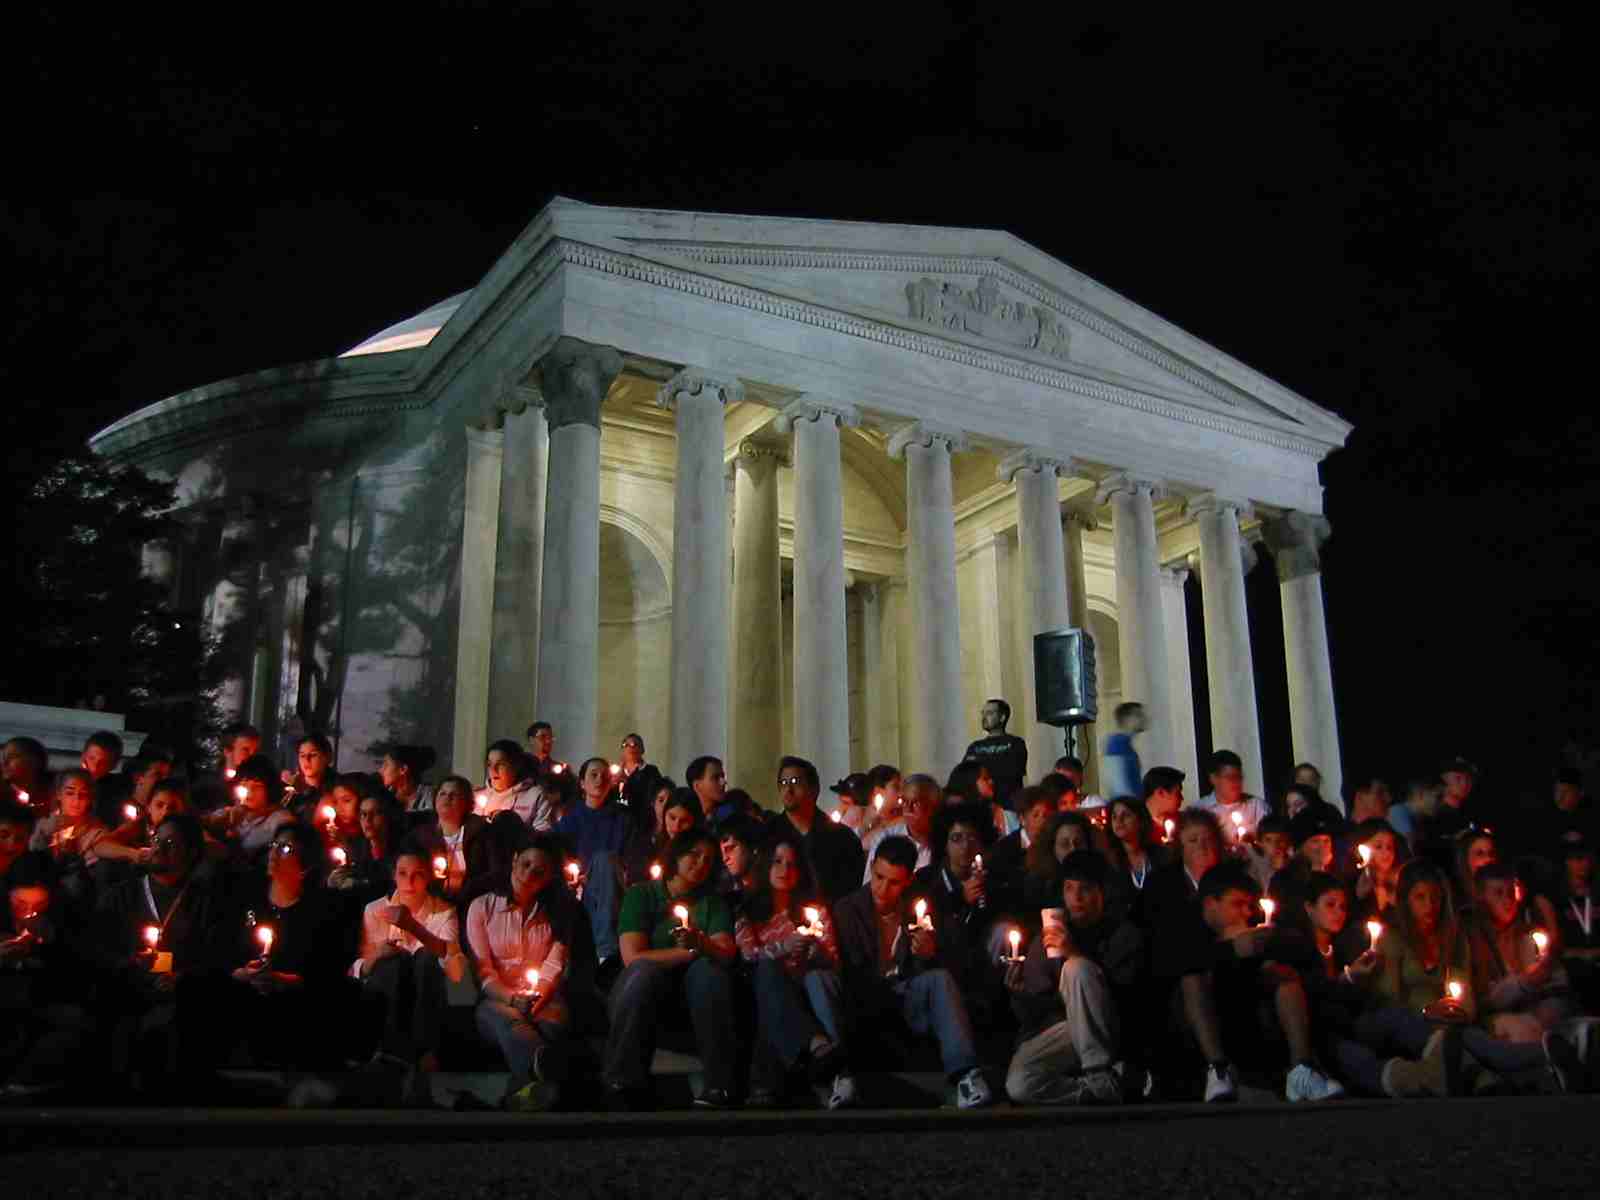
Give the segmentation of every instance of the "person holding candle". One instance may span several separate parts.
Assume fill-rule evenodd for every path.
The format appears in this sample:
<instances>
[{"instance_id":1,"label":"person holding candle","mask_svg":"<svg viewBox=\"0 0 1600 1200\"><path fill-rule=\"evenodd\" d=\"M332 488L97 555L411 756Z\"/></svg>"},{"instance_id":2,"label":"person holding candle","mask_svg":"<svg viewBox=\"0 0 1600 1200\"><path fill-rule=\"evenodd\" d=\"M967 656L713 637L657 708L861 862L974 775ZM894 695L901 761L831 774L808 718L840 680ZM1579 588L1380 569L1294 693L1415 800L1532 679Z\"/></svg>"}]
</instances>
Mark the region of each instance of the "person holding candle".
<instances>
[{"instance_id":1,"label":"person holding candle","mask_svg":"<svg viewBox=\"0 0 1600 1200\"><path fill-rule=\"evenodd\" d=\"M631 824L628 811L619 804L610 765L604 758L590 757L580 766L576 777L583 797L557 822L556 830L567 842L580 867L579 878L570 882L581 889L581 902L589 917L602 981L607 982L620 967L620 947L616 928L623 886L622 855Z\"/></svg>"},{"instance_id":2,"label":"person holding candle","mask_svg":"<svg viewBox=\"0 0 1600 1200\"><path fill-rule=\"evenodd\" d=\"M634 814L636 820L649 814L652 799L662 777L659 768L646 760L645 742L640 734L633 732L623 737L619 749L618 770L615 774L619 803L624 810Z\"/></svg>"},{"instance_id":3,"label":"person holding candle","mask_svg":"<svg viewBox=\"0 0 1600 1200\"><path fill-rule=\"evenodd\" d=\"M1025 871L1023 883L1023 901L1026 910L1035 910L1052 906L1058 889L1056 885L1060 863L1070 854L1079 850L1097 851L1095 831L1088 817L1078 809L1056 813L1049 821L1041 837L1030 845L1025 860Z\"/></svg>"},{"instance_id":4,"label":"person holding candle","mask_svg":"<svg viewBox=\"0 0 1600 1200\"><path fill-rule=\"evenodd\" d=\"M1183 806L1185 810L1193 809L1212 812L1217 816L1231 844L1253 836L1260 822L1269 812L1268 804L1260 798L1245 792L1241 758L1231 750L1221 749L1214 752L1209 760L1207 773L1211 789L1208 795L1185 800ZM1237 823L1232 819L1236 812L1242 819Z\"/></svg>"},{"instance_id":5,"label":"person holding candle","mask_svg":"<svg viewBox=\"0 0 1600 1200\"><path fill-rule=\"evenodd\" d=\"M1006 963L1004 978L1019 1024L1018 1042L1007 1071L1005 1088L1013 1104L1115 1104L1123 1099L1125 1070L1120 1032L1124 1014L1141 1017L1146 960L1144 935L1131 921L1108 910L1107 885L1110 867L1098 854L1079 849L1062 861L1058 872L1064 921L1044 928L1023 959Z\"/></svg>"},{"instance_id":6,"label":"person holding candle","mask_svg":"<svg viewBox=\"0 0 1600 1200\"><path fill-rule=\"evenodd\" d=\"M155 785L171 775L175 761L174 753L156 743L147 740L134 758L122 761L122 772L108 777L96 787L96 815L109 829L115 829L125 820L136 818L143 810ZM130 804L136 810L132 818L126 813Z\"/></svg>"},{"instance_id":7,"label":"person holding candle","mask_svg":"<svg viewBox=\"0 0 1600 1200\"><path fill-rule=\"evenodd\" d=\"M659 867L664 860L667 848L673 837L698 823L701 816L699 804L689 789L679 788L672 779L664 776L652 800L652 819L648 824L641 821L630 830L623 855L624 881L626 887L651 879L651 867Z\"/></svg>"},{"instance_id":8,"label":"person holding candle","mask_svg":"<svg viewBox=\"0 0 1600 1200\"><path fill-rule=\"evenodd\" d=\"M58 874L57 886L64 902L73 907L81 907L92 903L92 884L90 872L98 861L97 845L111 831L95 814L95 784L91 773L85 769L71 768L58 773L54 780L53 810L35 824L30 837L29 849L48 853L54 861Z\"/></svg>"},{"instance_id":9,"label":"person holding candle","mask_svg":"<svg viewBox=\"0 0 1600 1200\"><path fill-rule=\"evenodd\" d=\"M347 865L333 868L328 877L328 887L346 895L356 906L365 906L369 901L393 891L395 862L400 847L404 815L386 791L369 777L363 786L357 814L362 835L350 846Z\"/></svg>"},{"instance_id":10,"label":"person holding candle","mask_svg":"<svg viewBox=\"0 0 1600 1200\"><path fill-rule=\"evenodd\" d=\"M918 849L914 868L920 870L933 862L936 856L932 832L933 819L943 806L943 790L935 779L928 775L917 773L904 779L901 798L902 814L899 820L882 824L862 844L863 867L860 877L861 885L871 881L870 862L875 856L878 845L888 837L905 837Z\"/></svg>"},{"instance_id":11,"label":"person holding candle","mask_svg":"<svg viewBox=\"0 0 1600 1200\"><path fill-rule=\"evenodd\" d=\"M191 778L189 793L193 811L202 816L234 802L233 789L238 769L245 761L259 753L261 739L259 730L249 723L235 722L224 727L218 738L220 754L214 767Z\"/></svg>"},{"instance_id":12,"label":"person holding candle","mask_svg":"<svg viewBox=\"0 0 1600 1200\"><path fill-rule=\"evenodd\" d=\"M1364 925L1373 919L1385 925L1392 924L1400 870L1409 855L1402 838L1383 820L1368 820L1354 829L1354 842L1359 863L1360 847L1366 847L1367 861L1364 866L1357 866L1353 884L1353 899L1349 921L1341 937L1342 951L1352 958L1364 948Z\"/></svg>"},{"instance_id":13,"label":"person holding candle","mask_svg":"<svg viewBox=\"0 0 1600 1200\"><path fill-rule=\"evenodd\" d=\"M1002 837L1017 827L1017 816L1008 808L1001 805L997 799L997 785L985 764L968 760L953 768L944 786L944 802L946 806L976 804L982 806L994 830L994 838Z\"/></svg>"},{"instance_id":14,"label":"person holding candle","mask_svg":"<svg viewBox=\"0 0 1600 1200\"><path fill-rule=\"evenodd\" d=\"M939 962L954 975L970 1010L983 1025L992 1006L1002 1000L991 964L1005 951L1006 921L995 921L996 912L991 908L987 874L981 862L995 835L988 811L981 803L945 806L933 821L933 841L939 849L938 860L914 874L911 897L928 900L932 922L939 932Z\"/></svg>"},{"instance_id":15,"label":"person holding candle","mask_svg":"<svg viewBox=\"0 0 1600 1200\"><path fill-rule=\"evenodd\" d=\"M538 1111L554 1104L565 1075L564 1045L571 1027L569 988L574 960L586 937L584 911L561 881L564 848L559 839L549 834L529 834L525 827L506 818L507 828L519 831L522 841L495 890L473 900L467 919L467 937L482 983L475 1019L480 1035L499 1048L512 1075L504 1106L516 1111Z\"/></svg>"},{"instance_id":16,"label":"person holding candle","mask_svg":"<svg viewBox=\"0 0 1600 1200\"><path fill-rule=\"evenodd\" d=\"M867 773L869 789L870 808L860 833L863 840L883 826L899 820L903 815L902 795L903 777L899 768L891 764L877 764Z\"/></svg>"},{"instance_id":17,"label":"person holding candle","mask_svg":"<svg viewBox=\"0 0 1600 1200\"><path fill-rule=\"evenodd\" d=\"M296 747L296 772L284 772L280 777L286 792L285 805L299 820L306 820L308 815L321 801L322 796L336 775L332 742L322 733L308 733L300 738Z\"/></svg>"},{"instance_id":18,"label":"person holding candle","mask_svg":"<svg viewBox=\"0 0 1600 1200\"><path fill-rule=\"evenodd\" d=\"M489 823L472 811L472 785L464 776L451 775L439 783L433 797L435 820L418 826L410 838L423 849L430 862L438 856L446 860L445 878L434 880L431 886L464 917L468 904L491 885L488 879L491 869L489 849L485 835Z\"/></svg>"},{"instance_id":19,"label":"person holding candle","mask_svg":"<svg viewBox=\"0 0 1600 1200\"><path fill-rule=\"evenodd\" d=\"M466 961L461 951L457 913L450 904L430 893L433 874L427 850L409 843L394 858L394 892L369 903L363 912L360 951L348 972L382 1008L382 1031L377 1057L399 1060L409 1073L401 1094L410 1102L431 1103L431 1088L427 1076L437 1071L440 1028L446 1001L446 978L459 983L465 976Z\"/></svg>"},{"instance_id":20,"label":"person holding candle","mask_svg":"<svg viewBox=\"0 0 1600 1200\"><path fill-rule=\"evenodd\" d=\"M0 799L0 880L4 879L11 866L27 851L33 828L39 817L33 808L8 799ZM0 909L0 932L9 931L9 913Z\"/></svg>"},{"instance_id":21,"label":"person holding candle","mask_svg":"<svg viewBox=\"0 0 1600 1200\"><path fill-rule=\"evenodd\" d=\"M784 756L780 761L777 774L777 787L784 812L771 825L773 837L784 833L793 837L804 847L809 867L825 902L833 903L856 888L865 868L866 852L861 841L853 831L828 819L818 806L820 783L815 764L796 756ZM930 822L938 803L937 784L930 779L933 797L925 818Z\"/></svg>"},{"instance_id":22,"label":"person holding candle","mask_svg":"<svg viewBox=\"0 0 1600 1200\"><path fill-rule=\"evenodd\" d=\"M189 808L185 786L180 780L166 779L155 785L145 803L133 817L126 818L97 843L96 852L102 862L115 862L133 867L150 865L154 854L152 843L154 831L168 815L187 812ZM120 881L102 878L109 887Z\"/></svg>"},{"instance_id":23,"label":"person holding candle","mask_svg":"<svg viewBox=\"0 0 1600 1200\"><path fill-rule=\"evenodd\" d=\"M842 992L838 972L838 953L832 925L816 896L801 844L792 837L780 835L757 848L750 867L754 883L745 911L736 919L735 938L742 960L752 968L759 1040L752 1065L752 1080L747 1102L751 1107L771 1107L780 1102L785 1073L806 1062L813 1082L830 1084L847 1071L839 1010Z\"/></svg>"},{"instance_id":24,"label":"person holding candle","mask_svg":"<svg viewBox=\"0 0 1600 1200\"><path fill-rule=\"evenodd\" d=\"M512 811L533 831L544 831L553 825L551 814L552 803L538 781L539 775L537 765L514 741L503 739L490 744L485 759L485 787L475 800L475 811L486 819L491 819L501 811Z\"/></svg>"},{"instance_id":25,"label":"person holding candle","mask_svg":"<svg viewBox=\"0 0 1600 1200\"><path fill-rule=\"evenodd\" d=\"M1470 913L1477 899L1476 876L1481 869L1499 861L1500 857L1497 839L1491 830L1470 825L1456 836L1451 846L1450 859L1453 869L1454 897L1457 909L1463 917Z\"/></svg>"},{"instance_id":26,"label":"person holding candle","mask_svg":"<svg viewBox=\"0 0 1600 1200\"><path fill-rule=\"evenodd\" d=\"M233 785L234 803L205 815L202 820L207 830L225 841L238 865L258 864L278 830L294 822L294 815L279 805L281 783L275 765L267 757L258 755L248 760L238 768Z\"/></svg>"},{"instance_id":27,"label":"person holding candle","mask_svg":"<svg viewBox=\"0 0 1600 1200\"><path fill-rule=\"evenodd\" d=\"M0 778L4 785L4 793L15 803L25 806L42 805L49 793L48 753L41 743L31 737L21 736L8 739L0 748Z\"/></svg>"},{"instance_id":28,"label":"person holding candle","mask_svg":"<svg viewBox=\"0 0 1600 1200\"><path fill-rule=\"evenodd\" d=\"M660 1017L676 1021L687 1015L705 1066L705 1087L694 1102L701 1107L724 1108L731 1106L734 1065L732 983L728 968L737 957L732 914L713 886L718 849L714 835L697 825L675 836L666 852L666 879L632 885L625 894L618 923L623 969L608 998L611 1026L604 1056L603 1077L611 1106L631 1109L651 1106L647 1078Z\"/></svg>"},{"instance_id":29,"label":"person holding candle","mask_svg":"<svg viewBox=\"0 0 1600 1200\"><path fill-rule=\"evenodd\" d=\"M1018 829L995 842L984 854L991 911L998 916L1002 914L1026 922L1028 910L1023 894L1027 854L1045 833L1056 811L1055 802L1042 787L1028 786L1015 793L1013 800L1020 823Z\"/></svg>"},{"instance_id":30,"label":"person holding candle","mask_svg":"<svg viewBox=\"0 0 1600 1200\"><path fill-rule=\"evenodd\" d=\"M860 837L870 821L874 811L871 803L872 789L870 776L865 773L852 773L831 786L831 790L839 797L839 806L836 811L838 822Z\"/></svg>"},{"instance_id":31,"label":"person holding candle","mask_svg":"<svg viewBox=\"0 0 1600 1200\"><path fill-rule=\"evenodd\" d=\"M321 886L324 846L320 833L308 825L291 820L276 829L266 851L264 874L251 881L243 898L245 917L235 925L234 941L221 954L228 974L192 973L179 978L176 991L179 1052L189 1077L226 1060L236 1045L246 1045L256 1065L314 1069L338 1065L346 1051L345 1031L358 1026L359 987L345 973L353 952L353 930L343 920L336 900ZM239 774L243 779L252 766L248 762Z\"/></svg>"},{"instance_id":32,"label":"person holding candle","mask_svg":"<svg viewBox=\"0 0 1600 1200\"><path fill-rule=\"evenodd\" d=\"M909 893L918 856L916 845L907 838L893 836L882 839L875 850L869 882L832 906L845 1002L846 1028L840 1031L849 1044L858 1048L872 1043L874 1032L883 1028L936 1038L947 1078L956 1085L957 1105L963 1108L989 1105L992 1095L979 1067L971 1020L955 977L939 963L939 931L931 919L917 920ZM855 1104L859 1094L854 1076L846 1076L843 1088L836 1079L831 1108Z\"/></svg>"}]
</instances>

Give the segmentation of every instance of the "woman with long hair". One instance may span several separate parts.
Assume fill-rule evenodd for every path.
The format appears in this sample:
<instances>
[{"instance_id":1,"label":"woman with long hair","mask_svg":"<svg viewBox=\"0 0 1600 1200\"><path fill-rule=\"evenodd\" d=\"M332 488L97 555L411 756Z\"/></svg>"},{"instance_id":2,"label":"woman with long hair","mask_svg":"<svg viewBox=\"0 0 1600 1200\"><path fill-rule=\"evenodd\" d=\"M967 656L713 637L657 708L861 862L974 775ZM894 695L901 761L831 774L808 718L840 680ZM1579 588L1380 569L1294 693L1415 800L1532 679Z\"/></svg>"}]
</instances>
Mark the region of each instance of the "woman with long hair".
<instances>
[{"instance_id":1,"label":"woman with long hair","mask_svg":"<svg viewBox=\"0 0 1600 1200\"><path fill-rule=\"evenodd\" d=\"M785 1073L806 1061L814 1083L830 1083L845 1071L840 1016L839 960L832 922L816 892L802 844L794 835L781 833L756 849L751 869L755 886L734 929L742 960L753 969L760 1045L753 1061L748 1106L771 1107L780 1104Z\"/></svg>"},{"instance_id":2,"label":"woman with long hair","mask_svg":"<svg viewBox=\"0 0 1600 1200\"><path fill-rule=\"evenodd\" d=\"M1059 906L1059 890L1056 883L1059 865L1071 853L1081 850L1099 853L1091 821L1078 810L1068 810L1052 817L1042 836L1030 845L1026 854L1023 887L1024 901L1030 910Z\"/></svg>"}]
</instances>

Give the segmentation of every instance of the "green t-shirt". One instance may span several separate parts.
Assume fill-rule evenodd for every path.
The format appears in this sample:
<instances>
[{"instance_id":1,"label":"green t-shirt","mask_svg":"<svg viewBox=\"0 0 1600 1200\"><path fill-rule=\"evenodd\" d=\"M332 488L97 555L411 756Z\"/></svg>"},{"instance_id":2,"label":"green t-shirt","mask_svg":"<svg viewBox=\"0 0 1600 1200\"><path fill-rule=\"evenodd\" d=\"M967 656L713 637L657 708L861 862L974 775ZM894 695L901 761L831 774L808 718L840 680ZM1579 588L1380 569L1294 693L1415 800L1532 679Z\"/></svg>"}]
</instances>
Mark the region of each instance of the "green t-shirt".
<instances>
[{"instance_id":1,"label":"green t-shirt","mask_svg":"<svg viewBox=\"0 0 1600 1200\"><path fill-rule=\"evenodd\" d=\"M665 882L651 881L631 886L625 893L618 921L618 934L639 933L648 935L650 949L674 949L676 945L671 935L681 922L671 911L678 903L689 907L691 925L711 935L733 933L733 921L731 912L724 900L713 892L695 899L671 898Z\"/></svg>"}]
</instances>

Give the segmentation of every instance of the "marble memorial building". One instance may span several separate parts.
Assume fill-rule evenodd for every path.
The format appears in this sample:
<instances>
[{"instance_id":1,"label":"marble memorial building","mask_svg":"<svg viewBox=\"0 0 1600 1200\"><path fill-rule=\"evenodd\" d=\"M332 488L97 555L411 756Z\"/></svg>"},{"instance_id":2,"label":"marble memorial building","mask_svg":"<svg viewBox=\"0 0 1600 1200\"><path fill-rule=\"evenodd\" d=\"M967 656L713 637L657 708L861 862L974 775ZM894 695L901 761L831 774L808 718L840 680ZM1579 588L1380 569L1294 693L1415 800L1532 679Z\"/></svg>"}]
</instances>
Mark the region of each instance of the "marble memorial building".
<instances>
[{"instance_id":1,"label":"marble memorial building","mask_svg":"<svg viewBox=\"0 0 1600 1200\"><path fill-rule=\"evenodd\" d=\"M733 777L769 804L776 755L790 748L815 760L827 780L882 760L943 774L973 736L984 697L1010 698L1035 774L1061 751L1060 731L1033 723L1032 634L1086 624L1100 653L1102 736L1119 699L1142 699L1152 716L1143 757L1195 771L1196 741L1183 581L1198 572L1214 741L1242 754L1249 788L1263 787L1244 576L1264 540L1279 569L1295 757L1318 762L1337 796L1339 752L1319 568L1325 523L1317 463L1349 435L1348 423L1005 232L610 208L555 199L473 287L331 359L236 376L148 406L95 435L92 449L178 481L183 535L145 549L145 569L215 634L221 711L257 722L280 755L308 727L336 734L343 764L364 769L370 746L387 738L426 741L472 778L491 738L520 735L535 715L554 722L562 757L614 750L630 729L674 776L693 753L721 753Z\"/></svg>"}]
</instances>

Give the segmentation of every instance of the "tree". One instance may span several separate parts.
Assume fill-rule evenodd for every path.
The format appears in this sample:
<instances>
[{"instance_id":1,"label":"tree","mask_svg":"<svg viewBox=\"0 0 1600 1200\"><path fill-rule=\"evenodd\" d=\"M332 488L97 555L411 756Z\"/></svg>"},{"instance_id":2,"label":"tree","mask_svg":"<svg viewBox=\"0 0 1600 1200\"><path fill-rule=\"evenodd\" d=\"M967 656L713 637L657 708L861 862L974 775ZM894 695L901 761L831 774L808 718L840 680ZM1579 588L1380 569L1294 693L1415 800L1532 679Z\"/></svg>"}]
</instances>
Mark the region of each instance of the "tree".
<instances>
[{"instance_id":1,"label":"tree","mask_svg":"<svg viewBox=\"0 0 1600 1200\"><path fill-rule=\"evenodd\" d=\"M132 466L115 466L84 452L72 452L38 461L30 477L11 476L13 634L0 654L0 695L18 701L48 705L100 707L129 714L130 724L184 753L208 711L199 676L206 646L194 618L171 610L167 593L140 573L144 543L170 534L174 488Z\"/></svg>"}]
</instances>

